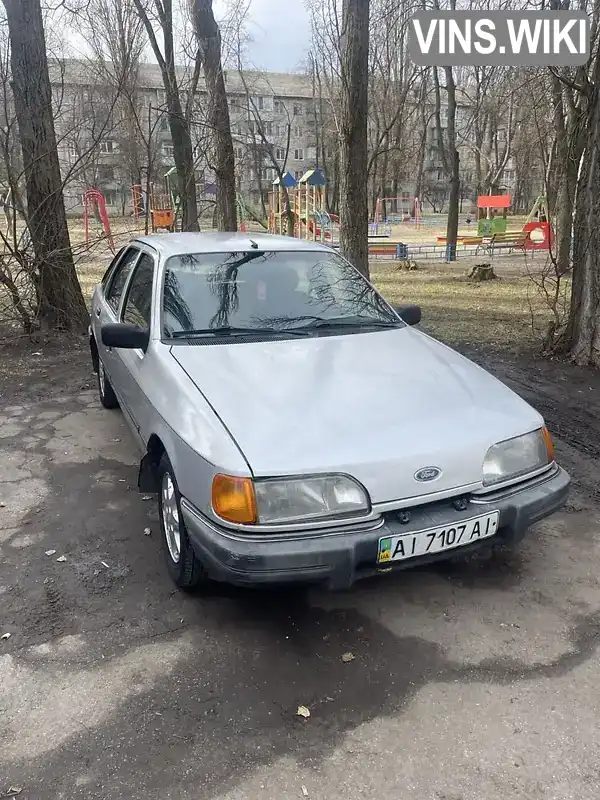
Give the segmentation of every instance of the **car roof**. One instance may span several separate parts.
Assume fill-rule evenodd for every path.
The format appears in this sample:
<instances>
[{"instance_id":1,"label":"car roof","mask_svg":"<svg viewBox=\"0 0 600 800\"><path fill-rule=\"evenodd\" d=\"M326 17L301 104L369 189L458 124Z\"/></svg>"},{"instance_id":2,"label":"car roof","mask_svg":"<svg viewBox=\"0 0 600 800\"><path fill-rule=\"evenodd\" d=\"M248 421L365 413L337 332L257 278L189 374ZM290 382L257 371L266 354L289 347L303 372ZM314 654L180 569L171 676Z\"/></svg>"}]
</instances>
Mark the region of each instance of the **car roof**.
<instances>
[{"instance_id":1,"label":"car roof","mask_svg":"<svg viewBox=\"0 0 600 800\"><path fill-rule=\"evenodd\" d=\"M296 251L324 251L331 252L331 248L316 242L265 233L217 232L195 232L158 234L136 237L130 244L142 243L151 247L165 257L195 253L232 252L248 251L255 249L253 243L257 244L259 250L279 251L283 252Z\"/></svg>"}]
</instances>

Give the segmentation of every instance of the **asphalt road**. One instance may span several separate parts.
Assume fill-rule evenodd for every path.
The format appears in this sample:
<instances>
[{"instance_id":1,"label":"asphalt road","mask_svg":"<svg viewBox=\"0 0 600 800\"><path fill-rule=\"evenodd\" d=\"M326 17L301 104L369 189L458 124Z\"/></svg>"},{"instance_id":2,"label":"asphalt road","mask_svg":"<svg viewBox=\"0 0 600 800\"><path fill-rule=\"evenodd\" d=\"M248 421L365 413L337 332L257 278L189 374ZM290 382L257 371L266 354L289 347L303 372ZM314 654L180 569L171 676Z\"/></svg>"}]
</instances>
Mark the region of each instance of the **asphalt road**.
<instances>
[{"instance_id":1,"label":"asphalt road","mask_svg":"<svg viewBox=\"0 0 600 800\"><path fill-rule=\"evenodd\" d=\"M317 800L509 800L525 798L596 800L600 795L600 750L598 746L600 605L600 508L594 498L576 488L566 510L535 527L519 552L448 567L438 567L370 580L341 595L320 591L243 591L216 586L208 595L187 596L174 589L163 567L155 502L142 499L136 489L136 452L119 413L101 410L93 390L63 397L53 395L0 409L0 634L12 634L0 642L0 797L21 788L20 799L176 800L310 798ZM558 452L570 471L599 475L598 462L560 441ZM308 719L296 715L299 704L311 710Z\"/></svg>"}]
</instances>

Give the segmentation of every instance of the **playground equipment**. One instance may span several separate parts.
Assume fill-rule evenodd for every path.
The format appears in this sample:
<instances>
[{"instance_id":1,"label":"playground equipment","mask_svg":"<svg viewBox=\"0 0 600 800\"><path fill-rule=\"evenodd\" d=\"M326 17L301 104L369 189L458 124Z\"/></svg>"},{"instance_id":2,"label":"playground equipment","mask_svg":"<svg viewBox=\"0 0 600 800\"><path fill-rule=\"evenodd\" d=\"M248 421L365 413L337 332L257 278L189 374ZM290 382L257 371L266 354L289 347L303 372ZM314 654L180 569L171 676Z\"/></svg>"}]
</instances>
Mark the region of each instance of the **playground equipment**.
<instances>
[{"instance_id":1,"label":"playground equipment","mask_svg":"<svg viewBox=\"0 0 600 800\"><path fill-rule=\"evenodd\" d=\"M97 212L110 248L114 254L115 248L104 196L98 189L88 189L84 195L84 219L85 237L86 245L90 241L90 218L95 221Z\"/></svg>"},{"instance_id":2,"label":"playground equipment","mask_svg":"<svg viewBox=\"0 0 600 800\"><path fill-rule=\"evenodd\" d=\"M333 242L333 225L340 222L338 216L325 211L325 177L321 169L309 169L298 181L288 172L283 174L281 180L277 178L273 183L273 188L269 195L268 229L271 233L287 235L289 221L288 204L294 224L293 236L312 241Z\"/></svg>"},{"instance_id":3,"label":"playground equipment","mask_svg":"<svg viewBox=\"0 0 600 800\"><path fill-rule=\"evenodd\" d=\"M303 239L317 241L317 220L321 218L324 212L325 202L325 177L321 169L311 169L304 173L298 182L296 191L295 212L295 237ZM320 232L323 234L323 224Z\"/></svg>"},{"instance_id":4,"label":"playground equipment","mask_svg":"<svg viewBox=\"0 0 600 800\"><path fill-rule=\"evenodd\" d=\"M477 235L483 237L488 237L498 233L505 233L507 229L507 210L511 205L511 195L483 195L477 197L478 220ZM501 215L496 214L501 211Z\"/></svg>"},{"instance_id":5,"label":"playground equipment","mask_svg":"<svg viewBox=\"0 0 600 800\"><path fill-rule=\"evenodd\" d=\"M181 202L181 197L178 189L176 180L177 172L176 167L172 167L164 176L164 182L165 190L159 194L155 194L153 184L151 189L150 208L152 231L154 233L162 229L171 232L175 232L178 220Z\"/></svg>"},{"instance_id":6,"label":"playground equipment","mask_svg":"<svg viewBox=\"0 0 600 800\"><path fill-rule=\"evenodd\" d=\"M145 216L146 210L146 193L139 184L131 186L132 200L133 216L136 221Z\"/></svg>"},{"instance_id":7,"label":"playground equipment","mask_svg":"<svg viewBox=\"0 0 600 800\"><path fill-rule=\"evenodd\" d=\"M414 225L419 228L421 221L421 209L419 197L395 196L397 197L385 197L377 199L375 209L373 223L370 224L370 231L373 236L382 235L387 236L391 236L391 227L388 227L393 223L409 223ZM391 213L388 213L388 207L391 207Z\"/></svg>"},{"instance_id":8,"label":"playground equipment","mask_svg":"<svg viewBox=\"0 0 600 800\"><path fill-rule=\"evenodd\" d=\"M293 175L286 171L280 178L278 177L273 183L273 188L269 195L268 228L270 233L282 235L287 235L288 216L286 208L286 194L292 213L295 214L295 206L297 182Z\"/></svg>"},{"instance_id":9,"label":"playground equipment","mask_svg":"<svg viewBox=\"0 0 600 800\"><path fill-rule=\"evenodd\" d=\"M536 200L522 230L526 234L524 246L526 250L548 250L554 245L554 232L550 219L548 205L546 196L540 195Z\"/></svg>"}]
</instances>

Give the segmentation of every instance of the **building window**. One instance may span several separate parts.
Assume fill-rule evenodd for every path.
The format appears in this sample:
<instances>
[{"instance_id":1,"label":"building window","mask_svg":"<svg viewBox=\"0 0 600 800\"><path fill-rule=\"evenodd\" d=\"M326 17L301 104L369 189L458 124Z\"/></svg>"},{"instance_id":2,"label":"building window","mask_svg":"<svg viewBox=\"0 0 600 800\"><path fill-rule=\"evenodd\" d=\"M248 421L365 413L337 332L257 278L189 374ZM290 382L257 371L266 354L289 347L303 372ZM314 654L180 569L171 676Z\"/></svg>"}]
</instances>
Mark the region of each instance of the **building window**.
<instances>
[{"instance_id":1,"label":"building window","mask_svg":"<svg viewBox=\"0 0 600 800\"><path fill-rule=\"evenodd\" d=\"M162 132L166 132L169 128L169 122L167 117L166 116L162 116L160 120L159 127L159 131Z\"/></svg>"},{"instance_id":2,"label":"building window","mask_svg":"<svg viewBox=\"0 0 600 800\"><path fill-rule=\"evenodd\" d=\"M164 157L170 159L172 159L174 154L174 146L171 144L163 144L162 147L162 152Z\"/></svg>"},{"instance_id":3,"label":"building window","mask_svg":"<svg viewBox=\"0 0 600 800\"><path fill-rule=\"evenodd\" d=\"M283 113L285 108L284 105L283 101L279 99L275 99L274 102L274 111L277 113Z\"/></svg>"},{"instance_id":4,"label":"building window","mask_svg":"<svg viewBox=\"0 0 600 800\"><path fill-rule=\"evenodd\" d=\"M409 199L410 197L410 193L407 191L402 191L402 199L405 200Z\"/></svg>"},{"instance_id":5,"label":"building window","mask_svg":"<svg viewBox=\"0 0 600 800\"><path fill-rule=\"evenodd\" d=\"M117 203L117 192L113 190L109 190L104 192L105 204L109 207L114 207Z\"/></svg>"},{"instance_id":6,"label":"building window","mask_svg":"<svg viewBox=\"0 0 600 800\"><path fill-rule=\"evenodd\" d=\"M294 173L295 180L298 181L301 177L301 172L297 170Z\"/></svg>"},{"instance_id":7,"label":"building window","mask_svg":"<svg viewBox=\"0 0 600 800\"><path fill-rule=\"evenodd\" d=\"M111 182L115 180L115 168L112 166L99 165L98 170L98 180L101 182Z\"/></svg>"},{"instance_id":8,"label":"building window","mask_svg":"<svg viewBox=\"0 0 600 800\"><path fill-rule=\"evenodd\" d=\"M294 130L294 135L298 138L302 137L303 133L302 127L296 126Z\"/></svg>"},{"instance_id":9,"label":"building window","mask_svg":"<svg viewBox=\"0 0 600 800\"><path fill-rule=\"evenodd\" d=\"M257 97L257 107L260 111L261 110L264 108L264 100L262 96L258 96L260 97Z\"/></svg>"},{"instance_id":10,"label":"building window","mask_svg":"<svg viewBox=\"0 0 600 800\"><path fill-rule=\"evenodd\" d=\"M295 103L293 107L293 112L295 116L299 116L303 114L303 108L301 104L297 103Z\"/></svg>"},{"instance_id":11,"label":"building window","mask_svg":"<svg viewBox=\"0 0 600 800\"><path fill-rule=\"evenodd\" d=\"M276 159L279 161L283 161L285 158L285 150L282 148L277 148L276 151Z\"/></svg>"},{"instance_id":12,"label":"building window","mask_svg":"<svg viewBox=\"0 0 600 800\"><path fill-rule=\"evenodd\" d=\"M273 127L271 122L264 122L263 125L264 134L267 136L271 136L272 134Z\"/></svg>"},{"instance_id":13,"label":"building window","mask_svg":"<svg viewBox=\"0 0 600 800\"><path fill-rule=\"evenodd\" d=\"M261 171L261 178L264 180L273 180L273 169L271 168L263 168Z\"/></svg>"},{"instance_id":14,"label":"building window","mask_svg":"<svg viewBox=\"0 0 600 800\"><path fill-rule=\"evenodd\" d=\"M294 149L294 156L296 160L303 160L304 158L304 153L303 149L299 148Z\"/></svg>"},{"instance_id":15,"label":"building window","mask_svg":"<svg viewBox=\"0 0 600 800\"><path fill-rule=\"evenodd\" d=\"M99 143L99 149L100 153L106 154L110 154L116 151L116 146L114 141L110 140L104 140Z\"/></svg>"},{"instance_id":16,"label":"building window","mask_svg":"<svg viewBox=\"0 0 600 800\"><path fill-rule=\"evenodd\" d=\"M243 157L243 151L242 147L234 147L235 157L240 161Z\"/></svg>"},{"instance_id":17,"label":"building window","mask_svg":"<svg viewBox=\"0 0 600 800\"><path fill-rule=\"evenodd\" d=\"M504 184L509 184L514 181L515 173L514 169L505 169L502 176L502 180Z\"/></svg>"},{"instance_id":18,"label":"building window","mask_svg":"<svg viewBox=\"0 0 600 800\"><path fill-rule=\"evenodd\" d=\"M249 120L248 123L248 128L250 133L254 134L256 129L256 127L255 120Z\"/></svg>"}]
</instances>

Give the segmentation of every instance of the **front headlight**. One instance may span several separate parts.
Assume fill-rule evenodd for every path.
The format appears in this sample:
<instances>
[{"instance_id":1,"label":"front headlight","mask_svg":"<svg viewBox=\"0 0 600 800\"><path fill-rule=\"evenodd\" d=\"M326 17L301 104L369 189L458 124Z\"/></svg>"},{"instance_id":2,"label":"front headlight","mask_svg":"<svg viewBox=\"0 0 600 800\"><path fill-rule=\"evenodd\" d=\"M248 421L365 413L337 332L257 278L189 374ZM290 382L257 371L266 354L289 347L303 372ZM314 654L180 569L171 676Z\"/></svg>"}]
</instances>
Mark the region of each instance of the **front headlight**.
<instances>
[{"instance_id":1,"label":"front headlight","mask_svg":"<svg viewBox=\"0 0 600 800\"><path fill-rule=\"evenodd\" d=\"M285 523L309 521L337 517L348 517L368 512L370 507L369 499L364 489L350 477L342 475L326 475L309 477L277 479L255 482L258 519L259 523Z\"/></svg>"},{"instance_id":2,"label":"front headlight","mask_svg":"<svg viewBox=\"0 0 600 800\"><path fill-rule=\"evenodd\" d=\"M498 443L489 448L483 463L483 485L489 486L522 476L540 469L552 463L554 458L552 441L546 427L524 435Z\"/></svg>"}]
</instances>

